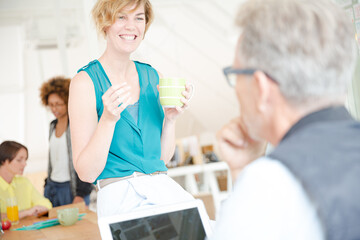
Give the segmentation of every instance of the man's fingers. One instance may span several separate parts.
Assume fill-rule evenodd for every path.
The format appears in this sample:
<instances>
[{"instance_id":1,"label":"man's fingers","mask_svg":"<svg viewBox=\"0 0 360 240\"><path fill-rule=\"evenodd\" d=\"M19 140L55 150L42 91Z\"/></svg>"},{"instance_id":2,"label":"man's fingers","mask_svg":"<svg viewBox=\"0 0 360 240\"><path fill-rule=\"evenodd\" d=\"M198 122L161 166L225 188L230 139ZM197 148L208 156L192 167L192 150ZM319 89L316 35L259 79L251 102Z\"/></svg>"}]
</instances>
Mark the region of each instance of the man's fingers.
<instances>
[{"instance_id":1,"label":"man's fingers","mask_svg":"<svg viewBox=\"0 0 360 240\"><path fill-rule=\"evenodd\" d=\"M228 143L234 146L239 147L245 147L246 145L245 137L242 130L239 127L239 125L237 121L232 121L226 125L218 132L217 137L219 141L223 141Z\"/></svg>"}]
</instances>

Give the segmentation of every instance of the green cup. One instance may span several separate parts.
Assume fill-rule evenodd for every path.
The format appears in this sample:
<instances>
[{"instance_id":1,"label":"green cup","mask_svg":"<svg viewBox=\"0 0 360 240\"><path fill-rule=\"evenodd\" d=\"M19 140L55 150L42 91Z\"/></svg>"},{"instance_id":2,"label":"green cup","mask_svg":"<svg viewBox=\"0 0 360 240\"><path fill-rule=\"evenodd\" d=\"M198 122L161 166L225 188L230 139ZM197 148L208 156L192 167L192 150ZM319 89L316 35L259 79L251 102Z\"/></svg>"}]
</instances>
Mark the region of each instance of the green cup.
<instances>
[{"instance_id":1,"label":"green cup","mask_svg":"<svg viewBox=\"0 0 360 240\"><path fill-rule=\"evenodd\" d=\"M182 108L183 104L180 99L184 97L181 92L185 91L185 88L186 80L183 78L161 78L159 81L159 86L160 102L163 107L165 107L169 108L178 106ZM194 85L190 83L191 89L192 87L191 95L189 101L192 97L194 92Z\"/></svg>"},{"instance_id":2,"label":"green cup","mask_svg":"<svg viewBox=\"0 0 360 240\"><path fill-rule=\"evenodd\" d=\"M69 226L74 224L78 221L78 217L79 209L77 208L67 208L65 209L61 209L57 210L57 217L59 221L60 224L64 226Z\"/></svg>"}]
</instances>

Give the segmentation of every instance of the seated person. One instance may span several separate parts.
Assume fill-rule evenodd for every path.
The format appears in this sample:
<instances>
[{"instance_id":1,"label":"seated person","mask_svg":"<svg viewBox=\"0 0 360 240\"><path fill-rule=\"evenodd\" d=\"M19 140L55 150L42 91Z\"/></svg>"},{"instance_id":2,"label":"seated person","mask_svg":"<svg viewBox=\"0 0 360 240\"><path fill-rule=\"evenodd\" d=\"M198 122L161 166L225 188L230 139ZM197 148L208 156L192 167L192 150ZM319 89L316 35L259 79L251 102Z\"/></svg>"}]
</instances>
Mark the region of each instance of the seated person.
<instances>
[{"instance_id":1,"label":"seated person","mask_svg":"<svg viewBox=\"0 0 360 240\"><path fill-rule=\"evenodd\" d=\"M26 216L37 215L48 211L52 206L51 202L37 191L28 179L22 176L28 157L28 151L26 147L19 143L12 141L5 141L0 144L0 198L2 219L6 214L6 198L13 196L16 196L20 219L26 217Z\"/></svg>"}]
</instances>

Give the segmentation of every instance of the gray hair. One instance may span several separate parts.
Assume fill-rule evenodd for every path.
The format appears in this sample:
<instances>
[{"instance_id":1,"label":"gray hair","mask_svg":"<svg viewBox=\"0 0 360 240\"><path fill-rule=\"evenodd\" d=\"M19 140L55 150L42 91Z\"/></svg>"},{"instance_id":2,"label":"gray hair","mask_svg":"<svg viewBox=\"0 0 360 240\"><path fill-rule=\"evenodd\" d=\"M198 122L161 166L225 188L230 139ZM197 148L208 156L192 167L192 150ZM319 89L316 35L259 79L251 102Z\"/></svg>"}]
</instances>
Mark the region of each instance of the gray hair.
<instances>
[{"instance_id":1,"label":"gray hair","mask_svg":"<svg viewBox=\"0 0 360 240\"><path fill-rule=\"evenodd\" d=\"M249 0L241 6L236 19L236 23L242 31L239 51L237 57L244 67L259 69L270 75L279 83L280 91L290 104L297 106L307 103L315 104L320 100L325 100L329 102L338 102L344 95L351 80L355 64L356 51L354 26L352 25L350 16L342 9L329 0Z\"/></svg>"}]
</instances>

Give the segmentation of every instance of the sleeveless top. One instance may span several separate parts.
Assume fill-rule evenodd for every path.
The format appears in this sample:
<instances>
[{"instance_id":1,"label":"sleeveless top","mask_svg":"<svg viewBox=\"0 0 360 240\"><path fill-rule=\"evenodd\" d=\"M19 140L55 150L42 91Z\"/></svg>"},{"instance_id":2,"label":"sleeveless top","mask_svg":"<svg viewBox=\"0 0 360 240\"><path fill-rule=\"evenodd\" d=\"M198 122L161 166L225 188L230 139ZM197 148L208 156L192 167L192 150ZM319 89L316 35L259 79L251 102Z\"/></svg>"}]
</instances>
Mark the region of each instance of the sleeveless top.
<instances>
[{"instance_id":1,"label":"sleeveless top","mask_svg":"<svg viewBox=\"0 0 360 240\"><path fill-rule=\"evenodd\" d=\"M134 172L141 172L147 174L157 171L166 171L167 169L163 160L160 159L161 155L161 137L164 115L162 107L160 103L157 87L159 81L159 77L156 70L149 65L141 62L134 61L138 73L140 89L140 95L138 103L138 115L137 124L127 109L122 112L120 118L116 124L105 167L101 174L98 176L97 180L116 177L122 177L130 175ZM91 77L95 89L96 105L99 122L104 108L102 100L102 96L111 85L111 83L99 61L95 60L77 71L84 71Z\"/></svg>"},{"instance_id":2,"label":"sleeveless top","mask_svg":"<svg viewBox=\"0 0 360 240\"><path fill-rule=\"evenodd\" d=\"M303 118L294 125L283 138L280 143L268 157L279 161L285 165L300 181L309 198L312 202L322 223L326 239L331 240L339 239L344 240L349 240L360 239L360 163L360 123L352 119L347 110L343 107L330 107L308 115Z\"/></svg>"},{"instance_id":3,"label":"sleeveless top","mask_svg":"<svg viewBox=\"0 0 360 240\"><path fill-rule=\"evenodd\" d=\"M127 109L130 114L133 118L135 123L138 124L138 117L139 103L137 102L131 105L128 105Z\"/></svg>"}]
</instances>

